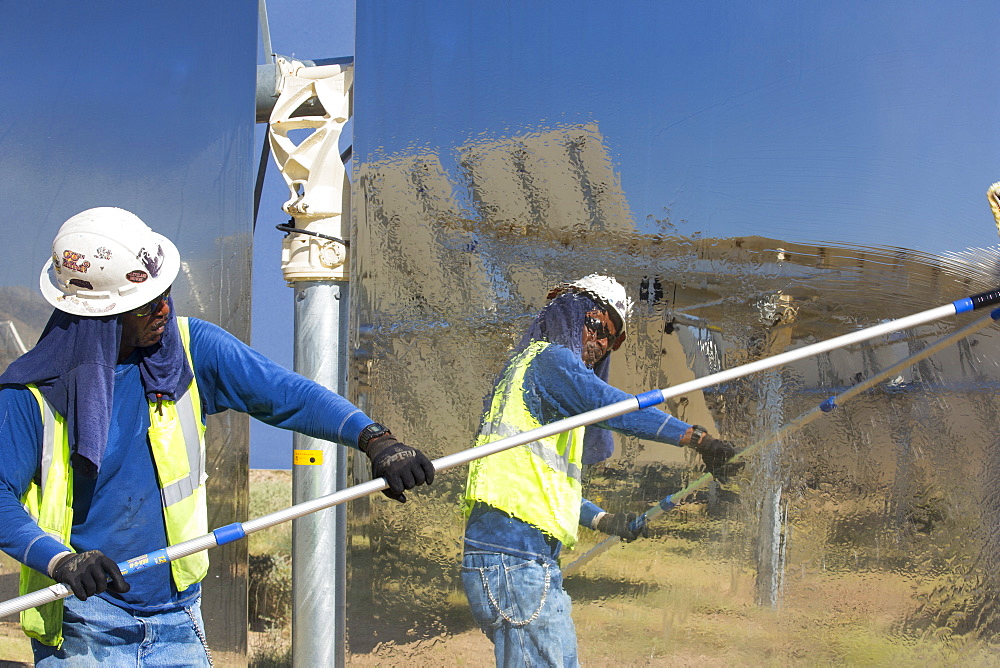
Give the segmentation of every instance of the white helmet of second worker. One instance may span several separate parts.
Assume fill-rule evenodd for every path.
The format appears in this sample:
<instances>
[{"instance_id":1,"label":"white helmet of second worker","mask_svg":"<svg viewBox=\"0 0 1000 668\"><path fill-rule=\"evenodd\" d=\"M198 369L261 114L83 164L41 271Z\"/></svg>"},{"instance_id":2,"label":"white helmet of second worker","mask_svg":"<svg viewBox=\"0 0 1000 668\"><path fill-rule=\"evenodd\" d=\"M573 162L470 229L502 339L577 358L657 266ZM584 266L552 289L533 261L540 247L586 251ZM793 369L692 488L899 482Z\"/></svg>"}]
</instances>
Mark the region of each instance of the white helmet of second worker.
<instances>
[{"instance_id":1,"label":"white helmet of second worker","mask_svg":"<svg viewBox=\"0 0 1000 668\"><path fill-rule=\"evenodd\" d=\"M550 291L548 298L553 298L565 291L572 290L584 293L594 298L611 311L612 315L616 317L619 335L624 338L627 318L632 308L632 301L628 298L625 288L616 280L609 276L598 274L591 274L577 280L559 284Z\"/></svg>"},{"instance_id":2,"label":"white helmet of second worker","mask_svg":"<svg viewBox=\"0 0 1000 668\"><path fill-rule=\"evenodd\" d=\"M71 217L61 226L52 244L52 257L43 266L40 277L40 289L46 300L57 309L79 316L96 316L120 314L142 306L155 299L170 287L180 268L180 254L170 239L156 233L133 213L115 207L99 207L86 210Z\"/></svg>"}]
</instances>

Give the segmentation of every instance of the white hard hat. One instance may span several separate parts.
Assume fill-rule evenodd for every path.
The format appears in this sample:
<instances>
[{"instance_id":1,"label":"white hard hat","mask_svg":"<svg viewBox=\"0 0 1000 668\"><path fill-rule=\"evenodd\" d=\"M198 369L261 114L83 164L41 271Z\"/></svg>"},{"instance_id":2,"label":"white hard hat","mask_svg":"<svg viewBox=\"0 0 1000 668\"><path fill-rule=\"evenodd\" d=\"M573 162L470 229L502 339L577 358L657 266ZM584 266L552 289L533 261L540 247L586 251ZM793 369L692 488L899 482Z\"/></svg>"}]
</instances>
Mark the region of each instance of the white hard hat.
<instances>
[{"instance_id":1,"label":"white hard hat","mask_svg":"<svg viewBox=\"0 0 1000 668\"><path fill-rule=\"evenodd\" d=\"M153 300L169 288L178 273L180 262L179 251L169 239L156 233L133 213L115 207L99 207L86 210L71 217L61 226L52 244L52 257L43 266L39 280L42 295L55 308L74 315L93 316L120 314L139 307Z\"/></svg>"},{"instance_id":2,"label":"white hard hat","mask_svg":"<svg viewBox=\"0 0 1000 668\"><path fill-rule=\"evenodd\" d=\"M604 306L610 309L619 321L619 335L624 337L627 317L631 311L632 303L628 297L624 287L616 280L609 276L598 274L591 274L574 281L560 284L553 288L547 296L551 299L567 290L575 290L586 294L594 298Z\"/></svg>"}]
</instances>

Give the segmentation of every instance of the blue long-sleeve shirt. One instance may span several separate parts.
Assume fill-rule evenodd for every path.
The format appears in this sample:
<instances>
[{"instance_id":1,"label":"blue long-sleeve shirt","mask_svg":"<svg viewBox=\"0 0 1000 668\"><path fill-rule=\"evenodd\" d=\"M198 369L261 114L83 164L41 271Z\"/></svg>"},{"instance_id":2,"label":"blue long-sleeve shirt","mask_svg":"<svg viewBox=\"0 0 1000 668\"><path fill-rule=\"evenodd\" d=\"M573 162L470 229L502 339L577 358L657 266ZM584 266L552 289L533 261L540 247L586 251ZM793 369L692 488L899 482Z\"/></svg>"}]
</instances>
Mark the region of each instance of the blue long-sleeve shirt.
<instances>
[{"instance_id":1,"label":"blue long-sleeve shirt","mask_svg":"<svg viewBox=\"0 0 1000 668\"><path fill-rule=\"evenodd\" d=\"M633 396L603 381L590 369L586 367L579 356L564 346L553 344L548 346L532 360L525 372L524 385L527 409L542 425L628 399ZM561 548L559 541L520 519L483 503L476 503L466 524L465 550L499 552L529 559L545 558L556 559ZM677 445L680 439L691 425L655 408L646 408L600 422L596 426L639 438ZM580 525L589 526L602 508L585 499L581 503Z\"/></svg>"},{"instance_id":2,"label":"blue long-sleeve shirt","mask_svg":"<svg viewBox=\"0 0 1000 668\"><path fill-rule=\"evenodd\" d=\"M96 480L74 475L74 515L70 543L77 552L98 548L117 563L167 546L159 489L147 437L149 417L139 370L134 358L116 366L112 421L105 455ZM205 412L210 415L229 409L247 413L268 424L355 447L360 431L373 421L347 400L317 384L274 363L213 324L191 318L191 354ZM43 532L25 511L19 501L39 469L42 447L42 426L37 402L26 388L8 387L0 390L0 442L5 456L0 457L0 550L44 574L52 557L68 548ZM101 594L115 605L142 612L178 609L199 594L201 588L197 584L180 593L173 586L169 566L163 564L129 576L130 591L124 594Z\"/></svg>"}]
</instances>

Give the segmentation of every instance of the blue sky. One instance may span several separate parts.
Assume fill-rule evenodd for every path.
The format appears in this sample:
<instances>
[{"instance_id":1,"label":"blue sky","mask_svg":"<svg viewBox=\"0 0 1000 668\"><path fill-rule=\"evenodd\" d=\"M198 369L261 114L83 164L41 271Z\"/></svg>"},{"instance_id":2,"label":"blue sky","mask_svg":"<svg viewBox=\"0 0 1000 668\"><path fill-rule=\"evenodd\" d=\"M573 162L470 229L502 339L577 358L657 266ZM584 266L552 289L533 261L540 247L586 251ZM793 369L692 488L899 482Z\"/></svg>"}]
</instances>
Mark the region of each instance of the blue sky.
<instances>
[{"instance_id":1,"label":"blue sky","mask_svg":"<svg viewBox=\"0 0 1000 668\"><path fill-rule=\"evenodd\" d=\"M995 243L996 237L984 192L1000 173L997 138L1000 102L986 82L1000 49L984 19L996 3L864 2L624 2L609 11L603 3L550 2L360 4L358 40L357 147L361 158L422 148L443 153L475 136L498 136L561 123L596 121L606 140L638 223L669 210L675 220L685 219L707 236L760 235L791 239L895 245L933 252Z\"/></svg>"}]
</instances>

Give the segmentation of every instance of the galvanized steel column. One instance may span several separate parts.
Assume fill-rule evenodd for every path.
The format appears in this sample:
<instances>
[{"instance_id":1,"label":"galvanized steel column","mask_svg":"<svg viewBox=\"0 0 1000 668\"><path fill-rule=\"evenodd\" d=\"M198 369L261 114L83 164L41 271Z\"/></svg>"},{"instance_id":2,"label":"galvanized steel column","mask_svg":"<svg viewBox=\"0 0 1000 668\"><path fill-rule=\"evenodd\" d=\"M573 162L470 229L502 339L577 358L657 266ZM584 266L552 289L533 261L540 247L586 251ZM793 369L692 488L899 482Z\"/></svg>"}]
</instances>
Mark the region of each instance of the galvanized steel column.
<instances>
[{"instance_id":1,"label":"galvanized steel column","mask_svg":"<svg viewBox=\"0 0 1000 668\"><path fill-rule=\"evenodd\" d=\"M346 632L346 506L338 506L293 520L293 550L292 623L293 661L294 666L344 666ZM346 394L349 286L347 282L318 281L295 283L295 371L341 394ZM296 461L293 466L293 500L296 504L333 493L346 487L346 449L337 444L295 433L293 443Z\"/></svg>"}]
</instances>

